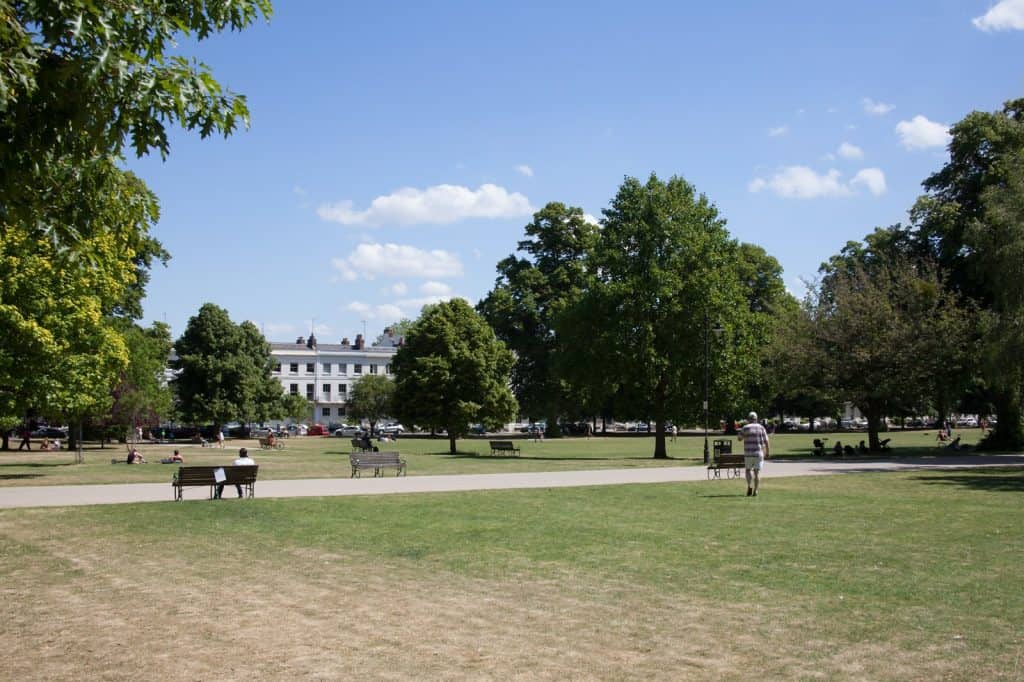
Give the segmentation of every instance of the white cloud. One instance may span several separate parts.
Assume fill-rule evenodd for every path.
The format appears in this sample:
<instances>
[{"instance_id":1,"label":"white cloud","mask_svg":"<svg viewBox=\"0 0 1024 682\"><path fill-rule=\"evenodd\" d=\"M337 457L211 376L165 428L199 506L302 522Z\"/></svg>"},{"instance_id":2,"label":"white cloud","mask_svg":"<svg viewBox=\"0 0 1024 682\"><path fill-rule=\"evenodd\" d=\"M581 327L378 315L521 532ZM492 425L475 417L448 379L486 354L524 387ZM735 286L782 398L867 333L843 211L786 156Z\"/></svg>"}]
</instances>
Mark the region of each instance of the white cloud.
<instances>
[{"instance_id":1,"label":"white cloud","mask_svg":"<svg viewBox=\"0 0 1024 682\"><path fill-rule=\"evenodd\" d=\"M985 14L972 20L973 25L980 30L987 32L1009 30L1024 30L1024 0L1003 0L994 6Z\"/></svg>"},{"instance_id":2,"label":"white cloud","mask_svg":"<svg viewBox=\"0 0 1024 682\"><path fill-rule=\"evenodd\" d=\"M419 298L398 300L396 304L404 310L408 310L415 314L419 313L423 306L430 305L450 300L453 298L462 298L457 296L447 295L439 296L427 296Z\"/></svg>"},{"instance_id":3,"label":"white cloud","mask_svg":"<svg viewBox=\"0 0 1024 682\"><path fill-rule=\"evenodd\" d=\"M493 184L484 184L475 190L463 186L443 184L424 189L402 188L388 195L376 197L365 211L355 210L353 201L349 200L320 206L316 212L322 219L344 225L363 225L376 226L386 224L446 224L469 218L511 218L530 215L534 210L526 196Z\"/></svg>"},{"instance_id":4,"label":"white cloud","mask_svg":"<svg viewBox=\"0 0 1024 682\"><path fill-rule=\"evenodd\" d=\"M400 296L405 295L408 291L408 286L403 282L399 282L389 287L389 292L395 295Z\"/></svg>"},{"instance_id":5,"label":"white cloud","mask_svg":"<svg viewBox=\"0 0 1024 682\"><path fill-rule=\"evenodd\" d=\"M757 192L767 189L779 196L785 198L807 199L844 197L853 195L859 187L863 187L876 196L884 193L886 189L884 173L880 169L872 168L864 169L858 172L849 183L843 183L839 170L831 169L822 175L805 166L789 166L781 169L769 178L756 178L748 184L748 191Z\"/></svg>"},{"instance_id":6,"label":"white cloud","mask_svg":"<svg viewBox=\"0 0 1024 682\"><path fill-rule=\"evenodd\" d=\"M862 149L850 143L844 142L838 147L837 154L841 157L847 159L862 159L864 155Z\"/></svg>"},{"instance_id":7,"label":"white cloud","mask_svg":"<svg viewBox=\"0 0 1024 682\"><path fill-rule=\"evenodd\" d=\"M850 190L840 182L840 171L833 169L822 175L805 166L792 166L783 168L768 180L757 178L748 185L749 192L757 192L767 188L781 197L807 199L812 198L845 196L850 194Z\"/></svg>"},{"instance_id":8,"label":"white cloud","mask_svg":"<svg viewBox=\"0 0 1024 682\"><path fill-rule=\"evenodd\" d=\"M883 194L887 191L886 181L884 173L881 169L875 168L867 168L859 171L853 178L850 183L850 187L864 186L872 195L879 196Z\"/></svg>"},{"instance_id":9,"label":"white cloud","mask_svg":"<svg viewBox=\"0 0 1024 682\"><path fill-rule=\"evenodd\" d=\"M866 113L872 115L884 115L894 110L895 106L887 103L873 101L871 98L864 98L862 101L863 108Z\"/></svg>"},{"instance_id":10,"label":"white cloud","mask_svg":"<svg viewBox=\"0 0 1024 682\"><path fill-rule=\"evenodd\" d=\"M441 279L461 276L463 272L462 263L455 254L442 250L427 251L412 246L392 244L363 243L358 245L353 253L345 258L332 258L331 263L345 281L353 281L361 277L371 280L379 276L387 278L420 278Z\"/></svg>"},{"instance_id":11,"label":"white cloud","mask_svg":"<svg viewBox=\"0 0 1024 682\"><path fill-rule=\"evenodd\" d=\"M429 296L445 296L451 294L451 287L445 283L434 281L429 281L424 283L420 287L420 292Z\"/></svg>"},{"instance_id":12,"label":"white cloud","mask_svg":"<svg viewBox=\"0 0 1024 682\"><path fill-rule=\"evenodd\" d=\"M772 137L781 136L787 134L789 130L788 126L783 125L778 127L768 129L768 135Z\"/></svg>"},{"instance_id":13,"label":"white cloud","mask_svg":"<svg viewBox=\"0 0 1024 682\"><path fill-rule=\"evenodd\" d=\"M369 312L373 308L369 304L353 301L348 304L345 309L351 312L355 312L360 314L364 314Z\"/></svg>"},{"instance_id":14,"label":"white cloud","mask_svg":"<svg viewBox=\"0 0 1024 682\"><path fill-rule=\"evenodd\" d=\"M529 165L523 164L515 166L515 170L521 174L527 177L533 177L534 173L533 169Z\"/></svg>"},{"instance_id":15,"label":"white cloud","mask_svg":"<svg viewBox=\"0 0 1024 682\"><path fill-rule=\"evenodd\" d=\"M922 115L918 115L909 121L901 121L896 125L896 130L904 147L911 150L945 146L950 141L951 137L948 131L948 125L931 121Z\"/></svg>"},{"instance_id":16,"label":"white cloud","mask_svg":"<svg viewBox=\"0 0 1024 682\"><path fill-rule=\"evenodd\" d=\"M391 321L400 319L404 316L403 312L398 306L391 304L381 304L373 305L362 302L350 302L344 309L356 313L368 319L385 319Z\"/></svg>"}]
</instances>

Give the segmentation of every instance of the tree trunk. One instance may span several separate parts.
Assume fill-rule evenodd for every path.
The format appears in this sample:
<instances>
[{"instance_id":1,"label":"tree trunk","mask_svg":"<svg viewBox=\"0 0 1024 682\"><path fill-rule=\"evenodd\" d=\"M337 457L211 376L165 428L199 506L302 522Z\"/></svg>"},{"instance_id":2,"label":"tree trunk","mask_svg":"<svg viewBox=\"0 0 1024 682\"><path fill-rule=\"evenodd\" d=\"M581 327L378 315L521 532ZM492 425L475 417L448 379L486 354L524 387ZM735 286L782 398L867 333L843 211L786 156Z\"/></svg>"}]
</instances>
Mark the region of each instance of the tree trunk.
<instances>
[{"instance_id":1,"label":"tree trunk","mask_svg":"<svg viewBox=\"0 0 1024 682\"><path fill-rule=\"evenodd\" d=\"M6 430L2 435L2 449L3 451L7 451L11 448L9 444L11 432Z\"/></svg>"},{"instance_id":2,"label":"tree trunk","mask_svg":"<svg viewBox=\"0 0 1024 682\"><path fill-rule=\"evenodd\" d=\"M558 424L558 412L553 410L553 414L547 414L546 419L545 438L560 438L562 435L561 430Z\"/></svg>"},{"instance_id":3,"label":"tree trunk","mask_svg":"<svg viewBox=\"0 0 1024 682\"><path fill-rule=\"evenodd\" d=\"M869 441L869 450L873 452L881 451L879 434L879 430L881 418L879 413L876 410L868 409L864 412L867 420L867 425Z\"/></svg>"},{"instance_id":4,"label":"tree trunk","mask_svg":"<svg viewBox=\"0 0 1024 682\"><path fill-rule=\"evenodd\" d=\"M456 443L456 438L450 429L448 432L449 436L450 454L454 455L457 454Z\"/></svg>"},{"instance_id":5,"label":"tree trunk","mask_svg":"<svg viewBox=\"0 0 1024 682\"><path fill-rule=\"evenodd\" d=\"M78 423L73 421L69 423L68 436L68 450L77 450L79 446L80 431L77 429Z\"/></svg>"},{"instance_id":6,"label":"tree trunk","mask_svg":"<svg viewBox=\"0 0 1024 682\"><path fill-rule=\"evenodd\" d=\"M665 435L665 409L667 380L663 375L659 380L654 392L653 409L656 425L656 436L654 453L653 457L656 459L668 459Z\"/></svg>"}]
</instances>

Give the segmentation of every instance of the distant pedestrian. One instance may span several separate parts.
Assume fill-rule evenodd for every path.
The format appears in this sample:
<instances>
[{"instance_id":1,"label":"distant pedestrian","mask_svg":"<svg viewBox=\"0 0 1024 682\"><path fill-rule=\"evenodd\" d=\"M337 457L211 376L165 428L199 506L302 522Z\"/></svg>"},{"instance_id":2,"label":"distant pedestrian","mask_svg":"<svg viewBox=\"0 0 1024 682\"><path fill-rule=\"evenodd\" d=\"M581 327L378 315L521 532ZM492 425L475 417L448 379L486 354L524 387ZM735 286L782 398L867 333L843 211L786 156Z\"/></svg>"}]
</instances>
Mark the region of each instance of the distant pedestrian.
<instances>
[{"instance_id":1,"label":"distant pedestrian","mask_svg":"<svg viewBox=\"0 0 1024 682\"><path fill-rule=\"evenodd\" d=\"M678 430L678 428L674 423L671 427L671 440L672 442L676 442Z\"/></svg>"},{"instance_id":2,"label":"distant pedestrian","mask_svg":"<svg viewBox=\"0 0 1024 682\"><path fill-rule=\"evenodd\" d=\"M217 438L218 446L222 449L225 447L224 442L224 435L222 430L218 429L217 434Z\"/></svg>"},{"instance_id":3,"label":"distant pedestrian","mask_svg":"<svg viewBox=\"0 0 1024 682\"><path fill-rule=\"evenodd\" d=\"M30 431L28 428L23 426L21 430L21 441L19 445L19 451L24 448L30 451L31 450Z\"/></svg>"},{"instance_id":4,"label":"distant pedestrian","mask_svg":"<svg viewBox=\"0 0 1024 682\"><path fill-rule=\"evenodd\" d=\"M746 478L748 485L747 496L757 496L759 487L759 474L763 466L764 459L770 457L770 443L766 429L758 421L758 416L755 411L748 414L748 423L741 428L739 437L744 443L744 458Z\"/></svg>"}]
</instances>

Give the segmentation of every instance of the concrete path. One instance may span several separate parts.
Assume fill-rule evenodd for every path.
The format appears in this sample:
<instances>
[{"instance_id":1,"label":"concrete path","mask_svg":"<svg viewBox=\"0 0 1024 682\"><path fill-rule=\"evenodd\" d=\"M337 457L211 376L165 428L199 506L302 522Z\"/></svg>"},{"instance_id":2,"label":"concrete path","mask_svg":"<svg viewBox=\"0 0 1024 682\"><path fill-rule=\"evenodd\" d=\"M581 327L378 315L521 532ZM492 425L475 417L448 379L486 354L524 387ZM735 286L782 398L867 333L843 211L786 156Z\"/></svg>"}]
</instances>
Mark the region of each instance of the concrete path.
<instances>
[{"instance_id":1,"label":"concrete path","mask_svg":"<svg viewBox=\"0 0 1024 682\"><path fill-rule=\"evenodd\" d=\"M706 480L706 470L700 466L687 466L550 472L363 478L277 480L257 481L256 490L258 498L314 497L468 491L481 490L547 488L647 483L667 483ZM172 502L172 487L167 483L16 487L0 487L0 508L71 506L147 502ZM1024 455L994 455L885 460L837 461L769 461L762 474L765 478L911 470L934 470L1001 466L1024 466ZM208 488L185 488L185 500L208 499ZM224 491L226 496L235 493L231 487Z\"/></svg>"}]
</instances>

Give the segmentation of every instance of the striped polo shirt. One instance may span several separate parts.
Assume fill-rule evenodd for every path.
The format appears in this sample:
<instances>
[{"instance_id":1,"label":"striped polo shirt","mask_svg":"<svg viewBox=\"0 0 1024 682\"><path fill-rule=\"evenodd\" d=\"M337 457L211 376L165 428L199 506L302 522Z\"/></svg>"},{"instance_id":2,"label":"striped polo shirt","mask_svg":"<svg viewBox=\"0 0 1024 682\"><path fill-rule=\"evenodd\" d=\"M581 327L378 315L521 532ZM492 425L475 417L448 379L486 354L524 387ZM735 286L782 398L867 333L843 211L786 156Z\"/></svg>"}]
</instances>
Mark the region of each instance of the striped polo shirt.
<instances>
[{"instance_id":1,"label":"striped polo shirt","mask_svg":"<svg viewBox=\"0 0 1024 682\"><path fill-rule=\"evenodd\" d=\"M758 456L763 456L768 443L768 437L766 429L760 423L747 423L741 430L744 446L744 455L753 457Z\"/></svg>"}]
</instances>

